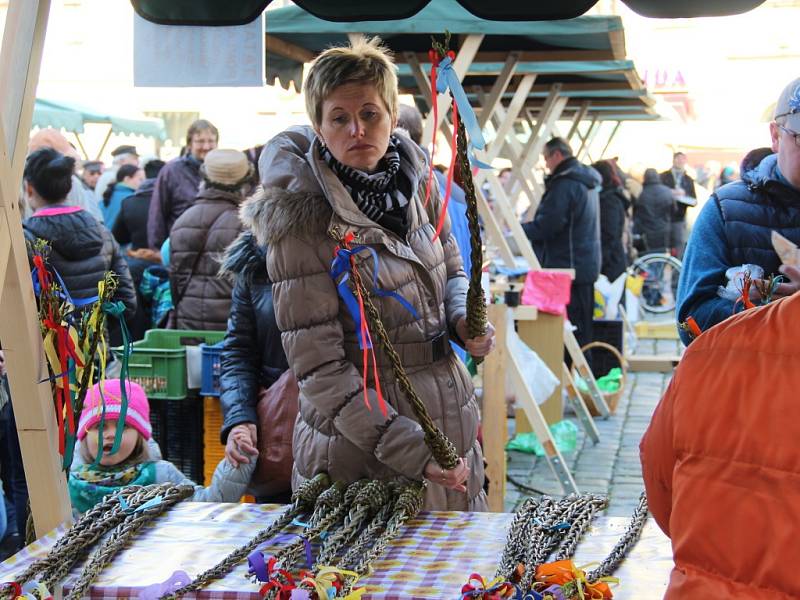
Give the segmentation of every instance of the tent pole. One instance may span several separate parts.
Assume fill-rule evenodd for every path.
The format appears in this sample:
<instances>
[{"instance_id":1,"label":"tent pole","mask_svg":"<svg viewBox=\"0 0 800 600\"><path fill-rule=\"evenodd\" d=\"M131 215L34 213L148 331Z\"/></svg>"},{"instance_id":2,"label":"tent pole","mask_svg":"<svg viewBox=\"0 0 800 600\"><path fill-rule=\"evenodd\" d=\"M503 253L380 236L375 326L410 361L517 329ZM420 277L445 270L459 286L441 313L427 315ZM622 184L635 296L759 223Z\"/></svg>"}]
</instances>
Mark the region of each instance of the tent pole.
<instances>
[{"instance_id":1,"label":"tent pole","mask_svg":"<svg viewBox=\"0 0 800 600\"><path fill-rule=\"evenodd\" d=\"M45 363L36 305L17 199L17 188L21 179L32 116L35 92L38 81L50 4L50 0L10 0L0 56L0 86L4 91L0 99L0 175L4 179L0 188L0 239L9 239L9 251L0 270L4 277L0 281L0 314L16 316L0 319L0 336L8 364L8 377L36 533L40 536L71 519L71 509L57 444L56 420L49 380L40 384L42 367ZM0 259L6 255L0 250Z\"/></svg>"},{"instance_id":2,"label":"tent pole","mask_svg":"<svg viewBox=\"0 0 800 600\"><path fill-rule=\"evenodd\" d=\"M521 144L512 131L504 141L504 148L507 154L506 158L511 161L511 167L514 178L511 191L508 195L511 203L518 198L520 189L528 198L530 204L534 203L538 193L537 188L539 183L534 180L532 188L521 172L521 162L519 158L522 148ZM502 105L498 105L492 115L492 121L497 130L505 117L505 112ZM479 103L483 103L485 96L479 87L476 91Z\"/></svg>"},{"instance_id":3,"label":"tent pole","mask_svg":"<svg viewBox=\"0 0 800 600\"><path fill-rule=\"evenodd\" d=\"M583 154L586 148L590 143L590 137L593 136L596 126L597 126L599 118L597 114L593 115L588 128L584 136L578 136L581 140L581 144L578 150L574 155L580 159Z\"/></svg>"},{"instance_id":4,"label":"tent pole","mask_svg":"<svg viewBox=\"0 0 800 600\"><path fill-rule=\"evenodd\" d=\"M108 143L112 134L113 127L110 124L108 131L98 151L96 160L100 160L100 158Z\"/></svg>"},{"instance_id":5,"label":"tent pole","mask_svg":"<svg viewBox=\"0 0 800 600\"><path fill-rule=\"evenodd\" d=\"M481 101L482 110L478 120L480 128L484 128L493 116L497 107L502 107L502 97L506 90L516 70L519 60L519 52L510 52L499 75L492 87L487 98Z\"/></svg>"},{"instance_id":6,"label":"tent pole","mask_svg":"<svg viewBox=\"0 0 800 600\"><path fill-rule=\"evenodd\" d=\"M620 128L622 121L617 121L600 155L599 160L603 159L611 144L617 133Z\"/></svg>"},{"instance_id":7,"label":"tent pole","mask_svg":"<svg viewBox=\"0 0 800 600\"><path fill-rule=\"evenodd\" d=\"M590 151L600 131L603 127L603 122L599 120L599 115L596 125L587 135L584 141L583 152L578 155L579 160L587 159L592 162Z\"/></svg>"},{"instance_id":8,"label":"tent pole","mask_svg":"<svg viewBox=\"0 0 800 600\"><path fill-rule=\"evenodd\" d=\"M585 117L589 109L590 105L590 101L587 100L582 103L579 109L575 115L572 123L568 133L564 139L569 143L572 138L578 130L578 126Z\"/></svg>"},{"instance_id":9,"label":"tent pole","mask_svg":"<svg viewBox=\"0 0 800 600\"><path fill-rule=\"evenodd\" d=\"M79 134L76 132L72 132L78 144L82 154L84 158L84 160L88 160L89 158L88 154L83 144Z\"/></svg>"}]
</instances>

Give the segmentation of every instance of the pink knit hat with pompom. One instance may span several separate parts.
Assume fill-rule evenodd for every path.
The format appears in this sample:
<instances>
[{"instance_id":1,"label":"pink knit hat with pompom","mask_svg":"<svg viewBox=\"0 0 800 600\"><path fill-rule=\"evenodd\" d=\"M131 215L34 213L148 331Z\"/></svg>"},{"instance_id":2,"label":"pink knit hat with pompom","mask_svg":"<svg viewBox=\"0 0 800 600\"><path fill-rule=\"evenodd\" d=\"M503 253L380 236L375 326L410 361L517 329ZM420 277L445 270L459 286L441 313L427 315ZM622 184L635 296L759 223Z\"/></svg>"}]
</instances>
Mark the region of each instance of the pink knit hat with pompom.
<instances>
[{"instance_id":1,"label":"pink knit hat with pompom","mask_svg":"<svg viewBox=\"0 0 800 600\"><path fill-rule=\"evenodd\" d=\"M104 382L102 399L100 393L100 383L96 384L88 391L78 427L78 440L83 440L86 436L87 430L100 422L102 414L103 397L105 401L105 418L107 422L118 419L121 411L121 383L119 379L109 379ZM141 386L128 380L126 387L128 405L125 420L125 424L137 430L146 441L152 437L152 429L149 417L149 403L145 392Z\"/></svg>"}]
</instances>

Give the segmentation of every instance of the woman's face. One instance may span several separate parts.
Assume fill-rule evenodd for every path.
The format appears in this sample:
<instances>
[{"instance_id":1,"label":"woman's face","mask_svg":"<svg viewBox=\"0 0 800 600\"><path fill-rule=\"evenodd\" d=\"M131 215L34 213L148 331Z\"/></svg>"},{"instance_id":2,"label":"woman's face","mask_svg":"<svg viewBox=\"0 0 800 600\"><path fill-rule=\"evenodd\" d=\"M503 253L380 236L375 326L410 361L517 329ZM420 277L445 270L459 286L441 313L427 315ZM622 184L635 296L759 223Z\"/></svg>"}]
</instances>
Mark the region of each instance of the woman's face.
<instances>
[{"instance_id":1,"label":"woman's face","mask_svg":"<svg viewBox=\"0 0 800 600\"><path fill-rule=\"evenodd\" d=\"M96 459L101 446L103 450L103 455L100 462L101 466L116 466L129 458L136 446L139 435L138 431L131 427L125 426L120 446L116 453L110 454L115 439L117 423L116 419L108 418L104 424L102 440L100 439L99 424L87 429L86 443L90 456Z\"/></svg>"},{"instance_id":2,"label":"woman's face","mask_svg":"<svg viewBox=\"0 0 800 600\"><path fill-rule=\"evenodd\" d=\"M123 178L123 184L135 190L139 187L144 179L144 173L143 169L138 169L133 175Z\"/></svg>"},{"instance_id":3,"label":"woman's face","mask_svg":"<svg viewBox=\"0 0 800 600\"><path fill-rule=\"evenodd\" d=\"M323 101L321 124L316 132L335 158L343 164L362 171L374 172L387 149L390 135L396 124L396 117L392 116L376 88L372 84L347 83L338 87Z\"/></svg>"}]
</instances>

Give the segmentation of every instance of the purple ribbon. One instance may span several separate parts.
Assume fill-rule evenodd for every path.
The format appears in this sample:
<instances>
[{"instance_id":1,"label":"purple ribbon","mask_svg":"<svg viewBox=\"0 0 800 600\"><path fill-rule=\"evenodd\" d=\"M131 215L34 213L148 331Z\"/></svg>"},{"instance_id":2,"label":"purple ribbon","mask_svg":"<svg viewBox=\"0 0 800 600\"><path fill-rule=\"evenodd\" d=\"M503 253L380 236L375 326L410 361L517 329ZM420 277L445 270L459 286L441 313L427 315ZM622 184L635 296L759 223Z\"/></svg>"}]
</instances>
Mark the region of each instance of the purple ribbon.
<instances>
[{"instance_id":1,"label":"purple ribbon","mask_svg":"<svg viewBox=\"0 0 800 600\"><path fill-rule=\"evenodd\" d=\"M185 571L180 570L174 572L166 581L150 585L142 589L138 595L138 600L157 600L165 595L170 594L184 586L189 584L192 580Z\"/></svg>"}]
</instances>

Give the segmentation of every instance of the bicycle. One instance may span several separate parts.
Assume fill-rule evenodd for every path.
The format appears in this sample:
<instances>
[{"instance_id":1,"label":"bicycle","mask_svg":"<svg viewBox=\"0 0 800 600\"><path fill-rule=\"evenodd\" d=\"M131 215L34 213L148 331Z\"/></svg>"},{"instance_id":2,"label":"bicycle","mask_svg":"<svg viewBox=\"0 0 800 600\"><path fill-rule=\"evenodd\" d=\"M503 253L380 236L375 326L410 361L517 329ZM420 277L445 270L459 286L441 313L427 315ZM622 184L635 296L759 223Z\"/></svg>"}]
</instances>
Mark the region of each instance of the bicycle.
<instances>
[{"instance_id":1,"label":"bicycle","mask_svg":"<svg viewBox=\"0 0 800 600\"><path fill-rule=\"evenodd\" d=\"M636 259L628 269L630 275L643 278L641 296L641 308L646 312L653 314L662 314L667 313L675 309L678 283L682 267L681 261L670 253L662 252L652 252L643 255Z\"/></svg>"}]
</instances>

